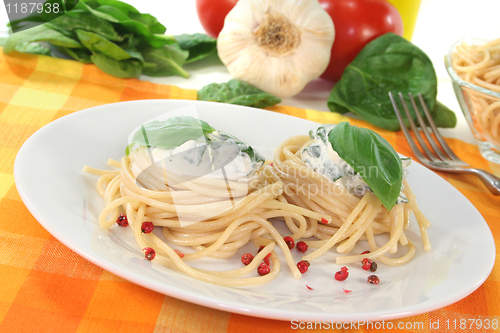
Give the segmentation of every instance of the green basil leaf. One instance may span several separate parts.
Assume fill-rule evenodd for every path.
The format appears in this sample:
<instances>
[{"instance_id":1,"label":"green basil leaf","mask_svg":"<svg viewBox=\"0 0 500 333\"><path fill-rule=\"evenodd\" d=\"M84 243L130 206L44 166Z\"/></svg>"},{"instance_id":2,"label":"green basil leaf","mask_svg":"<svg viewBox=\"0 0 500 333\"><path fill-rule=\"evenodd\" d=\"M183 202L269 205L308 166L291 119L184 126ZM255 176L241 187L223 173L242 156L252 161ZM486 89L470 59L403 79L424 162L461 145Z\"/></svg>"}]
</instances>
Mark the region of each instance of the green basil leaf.
<instances>
[{"instance_id":1,"label":"green basil leaf","mask_svg":"<svg viewBox=\"0 0 500 333\"><path fill-rule=\"evenodd\" d=\"M151 121L145 124L138 130L134 134L131 142L126 149L126 154L129 155L130 151L137 145L143 146L160 147L171 149L179 146L190 140L194 140L198 141L199 145L185 151L178 152L179 156L184 159L186 158L185 153L188 152L189 158L191 163L200 167L197 171L197 176L201 176L209 173L221 168L235 159L240 153L247 154L252 162L252 171L261 167L265 160L263 156L256 151L249 145L229 134L217 131L207 123L201 120L188 116L178 116L162 121ZM210 154L208 158L208 164L200 165L203 160L207 161L206 154Z\"/></svg>"},{"instance_id":2,"label":"green basil leaf","mask_svg":"<svg viewBox=\"0 0 500 333\"><path fill-rule=\"evenodd\" d=\"M171 117L164 121L151 121L143 125L133 136L132 140L126 150L126 154L128 155L131 148L136 145L159 147L167 148L175 148L190 140L195 140L202 136L206 135L215 131L216 130L204 121L187 116L179 116L177 117Z\"/></svg>"},{"instance_id":3,"label":"green basil leaf","mask_svg":"<svg viewBox=\"0 0 500 333\"><path fill-rule=\"evenodd\" d=\"M68 37L57 31L52 29L44 24L38 26L12 34L7 40L4 46L3 50L5 54L7 54L15 50L18 45L28 43L44 41L49 42L55 45L64 47L73 48L81 48L82 46L79 42L73 39Z\"/></svg>"},{"instance_id":4,"label":"green basil leaf","mask_svg":"<svg viewBox=\"0 0 500 333\"><path fill-rule=\"evenodd\" d=\"M186 63L189 63L197 61L207 57L212 54L216 53L217 47L217 40L205 34L199 33L193 34L186 34L176 35L175 38L180 45L181 49L189 51L189 56L186 61Z\"/></svg>"},{"instance_id":5,"label":"green basil leaf","mask_svg":"<svg viewBox=\"0 0 500 333\"><path fill-rule=\"evenodd\" d=\"M348 110L356 114L361 118L378 127L394 131L399 130L399 124L387 92L401 92L409 100L408 93L415 95L422 94L428 106L432 110L436 102L437 88L437 80L435 70L429 57L420 49L402 37L391 33L387 33L368 43L353 61L346 68L341 78L333 88L328 99L328 106L331 111L344 113ZM412 118L416 117L411 107Z\"/></svg>"},{"instance_id":6,"label":"green basil leaf","mask_svg":"<svg viewBox=\"0 0 500 333\"><path fill-rule=\"evenodd\" d=\"M394 149L387 141L374 131L364 128L353 126L346 122L342 122L334 127L327 136L334 151L356 171L368 185L384 206L389 210L395 205L400 194L403 178L403 172L401 159Z\"/></svg>"},{"instance_id":7,"label":"green basil leaf","mask_svg":"<svg viewBox=\"0 0 500 333\"><path fill-rule=\"evenodd\" d=\"M217 102L262 108L275 105L281 102L282 100L257 88L246 82L235 79L233 79L228 82L219 84L215 83L204 86L197 94L197 99L200 100Z\"/></svg>"},{"instance_id":8,"label":"green basil leaf","mask_svg":"<svg viewBox=\"0 0 500 333\"><path fill-rule=\"evenodd\" d=\"M123 60L117 60L113 58L108 57L102 54L93 54L90 58L95 65L100 69L105 72L113 76L123 78L135 78L139 77L142 71L142 65L140 61L132 58Z\"/></svg>"},{"instance_id":9,"label":"green basil leaf","mask_svg":"<svg viewBox=\"0 0 500 333\"><path fill-rule=\"evenodd\" d=\"M153 48L149 47L142 50L142 54L145 62L143 74L154 77L163 76L181 76L186 78L191 75L185 71L182 66L183 66L188 56L188 52L181 49L178 44L170 44L168 45L164 45L159 48Z\"/></svg>"}]
</instances>

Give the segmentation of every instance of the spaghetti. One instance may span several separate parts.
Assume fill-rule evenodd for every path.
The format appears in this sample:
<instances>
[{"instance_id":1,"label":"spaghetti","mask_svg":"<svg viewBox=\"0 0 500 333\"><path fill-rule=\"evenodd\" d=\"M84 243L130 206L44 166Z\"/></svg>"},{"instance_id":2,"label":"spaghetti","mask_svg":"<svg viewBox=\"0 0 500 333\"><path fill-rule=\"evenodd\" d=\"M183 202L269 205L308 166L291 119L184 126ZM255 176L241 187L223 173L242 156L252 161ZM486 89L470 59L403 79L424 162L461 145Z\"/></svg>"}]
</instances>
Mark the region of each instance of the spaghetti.
<instances>
[{"instance_id":1,"label":"spaghetti","mask_svg":"<svg viewBox=\"0 0 500 333\"><path fill-rule=\"evenodd\" d=\"M283 198L289 203L331 217L332 223L324 224L309 221L309 227L303 237L313 237L318 240L305 241L310 246L318 249L302 258L311 262L337 245L337 253L348 254L359 240L368 240L371 253L360 255L337 256L336 260L337 264L360 262L363 258L374 259L388 265L400 265L406 263L414 256L416 249L412 241L405 236L404 231L408 229L410 213L414 212L418 222L425 250L429 251L431 247L426 229L431 225L421 212L416 202L415 197L406 181L403 190L408 202L395 205L390 211L383 207L377 197L369 190L365 191L361 196L353 194L344 186L337 182L333 182L323 175L312 170L303 160L304 148L308 147L313 142L309 136L295 136L285 141L275 150L273 176L283 181L284 185ZM399 258L388 258L385 254L398 252L398 244L409 247L407 253ZM377 245L375 238L376 234L389 234L389 240L382 246ZM286 221L292 231L296 229L292 221Z\"/></svg>"},{"instance_id":2,"label":"spaghetti","mask_svg":"<svg viewBox=\"0 0 500 333\"><path fill-rule=\"evenodd\" d=\"M463 80L479 87L487 89L495 93L500 93L500 38L481 45L469 45L464 42L457 46L451 56L451 64L457 75ZM473 89L467 88L470 104L470 108L475 126L482 134L484 138L492 142L498 147L500 147L500 98Z\"/></svg>"},{"instance_id":3,"label":"spaghetti","mask_svg":"<svg viewBox=\"0 0 500 333\"><path fill-rule=\"evenodd\" d=\"M99 216L99 224L106 229L114 226L121 213L127 218L140 249L154 249L156 255L154 260L161 264L178 270L197 279L224 286L240 286L268 283L280 273L280 261L274 249L279 247L290 270L296 279L302 275L283 236L291 236L295 241L303 240L316 250L302 258L310 262L337 245L337 253L348 254L359 240L367 240L372 253L362 255L337 256L337 263L342 264L360 261L364 258L375 259L388 265L399 265L408 262L415 254L415 245L403 234L408 227L410 213L414 212L417 218L426 250L431 249L426 232L429 223L419 210L409 186L405 184L404 191L409 203L398 204L389 213L371 191L356 195L309 168L301 159L303 148L308 146L311 140L307 135L289 138L277 148L273 162L263 165L259 163L241 173L236 172L235 160L242 158L240 165L248 166L248 156L242 151L229 163L209 174L192 177L171 172L165 165L173 158L172 150L143 146L136 147L119 161L109 160L108 164L118 170L100 170L85 166L84 171L98 176L97 191L103 197L105 205ZM232 258L249 242L262 249L247 266L228 271L211 271L193 268L187 262L208 257L222 259ZM261 276L244 277L256 271L258 266L270 259L271 273ZM397 252L398 244L409 248L406 254L399 258L389 258L385 254ZM390 235L388 243L378 246L375 236L383 233ZM281 235L275 227L285 222L289 235ZM144 233L143 222L152 222L155 232ZM189 149L181 149L185 157L194 155ZM152 153L151 148L160 149L160 153ZM212 152L209 156L211 163L216 153ZM211 147L195 146L205 151ZM183 144L193 147L192 140ZM201 160L190 161L199 166ZM212 135L210 143L217 142Z\"/></svg>"}]
</instances>

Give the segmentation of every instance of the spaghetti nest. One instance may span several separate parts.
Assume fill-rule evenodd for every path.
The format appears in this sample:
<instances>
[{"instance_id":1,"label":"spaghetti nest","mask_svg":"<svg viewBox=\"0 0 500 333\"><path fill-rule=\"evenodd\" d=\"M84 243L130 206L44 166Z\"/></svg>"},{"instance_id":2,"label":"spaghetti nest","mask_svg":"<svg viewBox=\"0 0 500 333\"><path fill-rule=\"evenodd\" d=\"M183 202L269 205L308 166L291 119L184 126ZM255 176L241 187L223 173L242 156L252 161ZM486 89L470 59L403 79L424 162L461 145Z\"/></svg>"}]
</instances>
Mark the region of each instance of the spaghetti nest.
<instances>
[{"instance_id":1,"label":"spaghetti nest","mask_svg":"<svg viewBox=\"0 0 500 333\"><path fill-rule=\"evenodd\" d=\"M410 202L396 205L389 213L371 191L366 191L361 197L351 194L345 189L308 168L300 159L301 149L309 144L309 136L297 136L286 140L277 148L273 162L265 165L243 181L202 177L187 179L170 173L164 168L149 170L146 148L142 147L118 161L111 160L107 163L119 170L99 170L86 166L83 171L100 176L97 182L97 190L104 200L105 206L99 217L101 227L110 228L115 224L120 214L125 214L140 249L153 248L157 256L154 260L168 267L175 268L194 278L216 284L228 286L241 286L267 283L276 277L280 270L280 261L274 250L278 245L295 279L302 276L283 237L290 236L296 241L301 240L316 250L301 258L310 262L337 245L337 253L348 254L359 240L367 240L371 250L370 254L360 255L337 256L336 263L342 264L360 261L364 258L375 259L389 265L399 265L407 262L415 255L416 247L405 235L411 211L417 217L425 249L429 250L430 246L426 231L429 223L418 208L413 194L406 183L404 191ZM228 271L211 271L193 268L187 262L208 257L222 259L230 258L249 242L262 249L248 265ZM267 257L272 261L270 274L256 277L257 266ZM409 247L407 253L399 258L389 258L384 254L397 252L398 244ZM380 247L375 240L375 234L389 234L389 240ZM144 222L153 222L156 232L144 233L141 227ZM285 223L288 228L288 235L280 234L275 226ZM139 177L140 170L147 170L147 177Z\"/></svg>"},{"instance_id":2,"label":"spaghetti nest","mask_svg":"<svg viewBox=\"0 0 500 333\"><path fill-rule=\"evenodd\" d=\"M282 143L275 151L272 173L272 177L279 179L284 183L283 198L289 203L318 213L331 218L331 223L324 224L309 220L307 232L299 233L297 226L285 216L289 229L303 237L313 237L318 240L306 242L317 250L303 257L303 260L311 261L317 258L335 246L338 253L347 254L351 251L359 240L367 240L370 247L370 253L361 255L336 256L336 264L342 264L357 262L361 262L364 258L375 259L387 265L400 265L406 263L414 256L416 248L412 241L406 237L404 231L409 228L410 214L414 213L418 222L425 250L429 252L431 248L427 232L430 223L420 210L416 202L415 197L406 181L404 183L404 193L408 199L407 203L396 204L389 212L371 191L366 190L362 196L351 194L345 187L341 186L312 170L302 161L301 156L302 149L306 147L312 142L308 136L295 136ZM398 252L398 245L409 247L406 254L398 258L388 258L385 254ZM375 239L376 234L389 234L389 239L384 245L378 245Z\"/></svg>"},{"instance_id":3,"label":"spaghetti nest","mask_svg":"<svg viewBox=\"0 0 500 333\"><path fill-rule=\"evenodd\" d=\"M299 278L301 274L296 265L289 249L283 238L269 220L287 217L301 230L306 230L307 221L305 217L313 221L323 219L322 215L307 209L289 204L282 198L283 182L267 178L264 172L269 166L263 168L243 182L230 181L201 177L185 181L163 169L161 177L153 171L140 183L134 173L135 167L147 160L145 149L142 147L119 162L111 160L107 163L120 169L111 171L94 169L86 166L83 171L100 176L96 188L105 201L105 207L100 214L99 222L102 227L109 228L113 226L121 213L126 215L138 245L141 249L152 248L156 251L155 261L168 267L173 267L195 278L216 284L228 286L240 286L267 283L276 277L280 270L280 263L273 249L278 245L284 254L285 259L295 278ZM265 245L248 266L229 271L209 271L192 268L186 262L207 257L226 259L235 255L240 247L245 245L252 240L256 246ZM271 270L266 276L242 277L257 270L258 265L270 254ZM154 233L144 234L141 229L142 222L152 222L157 230L161 228L161 235ZM144 183L153 184L164 180L165 189L155 190L144 188ZM186 248L182 259L173 247L190 247L189 254Z\"/></svg>"}]
</instances>

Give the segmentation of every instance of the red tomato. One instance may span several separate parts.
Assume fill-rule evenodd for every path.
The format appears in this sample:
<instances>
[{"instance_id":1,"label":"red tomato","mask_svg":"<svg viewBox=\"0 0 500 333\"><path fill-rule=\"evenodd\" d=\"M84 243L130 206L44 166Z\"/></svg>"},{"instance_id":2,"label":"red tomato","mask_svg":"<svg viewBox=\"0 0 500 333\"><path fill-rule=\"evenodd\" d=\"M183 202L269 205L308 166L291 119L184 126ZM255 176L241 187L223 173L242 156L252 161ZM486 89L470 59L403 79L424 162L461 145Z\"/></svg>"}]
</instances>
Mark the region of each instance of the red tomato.
<instances>
[{"instance_id":1,"label":"red tomato","mask_svg":"<svg viewBox=\"0 0 500 333\"><path fill-rule=\"evenodd\" d=\"M394 6L385 0L319 0L322 7L332 18L335 26L335 39L332 49L330 63L321 77L334 83L339 80L345 68L356 56L367 43L389 31L399 35L403 35L403 24L400 14ZM223 27L225 17L234 6L238 0L196 0L197 12L201 23L207 34L215 38L218 36Z\"/></svg>"},{"instance_id":2,"label":"red tomato","mask_svg":"<svg viewBox=\"0 0 500 333\"><path fill-rule=\"evenodd\" d=\"M238 0L196 0L196 4L197 12L200 22L208 35L214 38L217 38L224 25L224 21L225 17L234 6Z\"/></svg>"},{"instance_id":3,"label":"red tomato","mask_svg":"<svg viewBox=\"0 0 500 333\"><path fill-rule=\"evenodd\" d=\"M322 6L332 18L335 26L335 39L332 47L330 63L321 77L327 80L334 82L339 80L346 66L351 62L367 43L380 36L388 32L392 32L399 35L403 35L403 24L400 14L394 6L385 0L319 0Z\"/></svg>"}]
</instances>

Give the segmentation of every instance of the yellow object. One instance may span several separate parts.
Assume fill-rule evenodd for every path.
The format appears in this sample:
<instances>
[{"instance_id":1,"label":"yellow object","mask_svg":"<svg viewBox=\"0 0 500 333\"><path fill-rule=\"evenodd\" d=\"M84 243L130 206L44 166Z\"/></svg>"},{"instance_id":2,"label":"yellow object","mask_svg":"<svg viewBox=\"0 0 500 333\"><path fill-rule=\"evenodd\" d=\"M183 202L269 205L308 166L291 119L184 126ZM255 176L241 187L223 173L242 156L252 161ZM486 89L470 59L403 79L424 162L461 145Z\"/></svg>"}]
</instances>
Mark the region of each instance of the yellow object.
<instances>
[{"instance_id":1,"label":"yellow object","mask_svg":"<svg viewBox=\"0 0 500 333\"><path fill-rule=\"evenodd\" d=\"M411 41L417 19L420 6L421 0L387 0L394 5L399 12L402 18L404 28L403 37L410 41Z\"/></svg>"}]
</instances>

